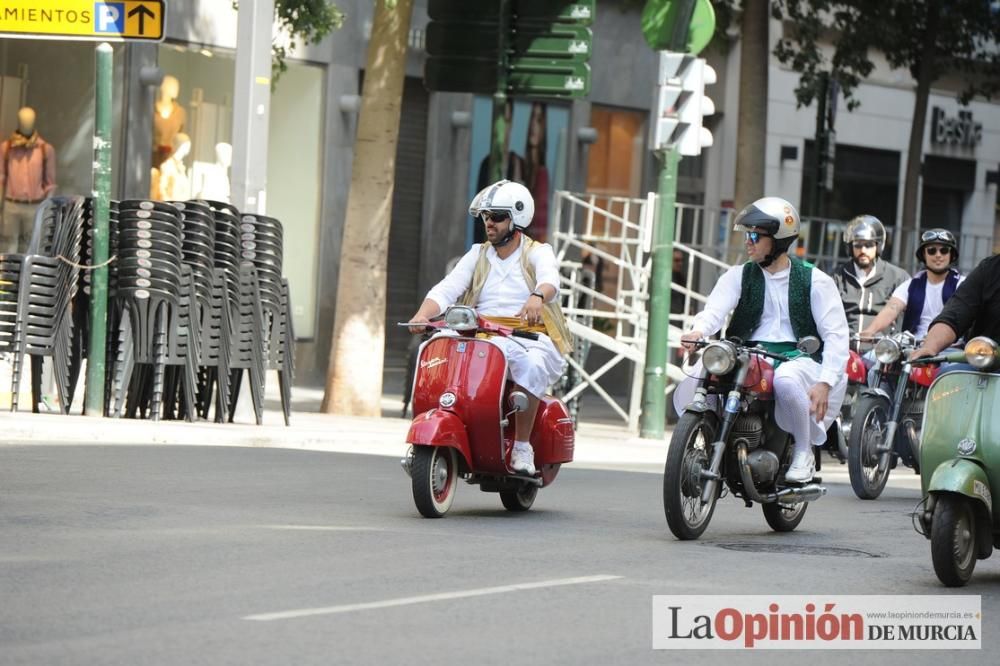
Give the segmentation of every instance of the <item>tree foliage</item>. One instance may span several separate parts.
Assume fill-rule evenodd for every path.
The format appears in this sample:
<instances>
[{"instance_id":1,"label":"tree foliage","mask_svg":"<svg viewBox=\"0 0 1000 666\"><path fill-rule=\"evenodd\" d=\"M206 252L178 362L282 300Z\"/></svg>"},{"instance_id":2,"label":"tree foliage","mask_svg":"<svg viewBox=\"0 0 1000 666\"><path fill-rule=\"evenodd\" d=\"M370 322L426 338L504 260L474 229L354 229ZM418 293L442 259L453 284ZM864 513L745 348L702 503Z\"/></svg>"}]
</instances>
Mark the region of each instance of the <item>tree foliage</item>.
<instances>
[{"instance_id":1,"label":"tree foliage","mask_svg":"<svg viewBox=\"0 0 1000 666\"><path fill-rule=\"evenodd\" d=\"M337 6L326 0L275 0L275 18L281 29L290 36L288 44L272 43L272 85L287 69L286 59L289 53L296 48L299 40L306 44L317 43L334 30L343 26L344 15ZM233 0L233 8L238 10L238 0Z\"/></svg>"},{"instance_id":2,"label":"tree foliage","mask_svg":"<svg viewBox=\"0 0 1000 666\"><path fill-rule=\"evenodd\" d=\"M859 83L870 75L875 65L871 54L881 52L893 69L906 69L918 81L922 64L931 65L930 80L935 81L947 73L960 74L965 84L959 95L960 102L966 103L976 95L989 97L1000 89L1000 11L987 0L802 0L772 0L772 14L793 28L779 42L774 52L778 59L801 75L795 94L799 106L809 105L819 89L819 78L827 71L838 83L850 110L859 104L854 94ZM822 47L823 42L833 43L832 54Z\"/></svg>"}]
</instances>

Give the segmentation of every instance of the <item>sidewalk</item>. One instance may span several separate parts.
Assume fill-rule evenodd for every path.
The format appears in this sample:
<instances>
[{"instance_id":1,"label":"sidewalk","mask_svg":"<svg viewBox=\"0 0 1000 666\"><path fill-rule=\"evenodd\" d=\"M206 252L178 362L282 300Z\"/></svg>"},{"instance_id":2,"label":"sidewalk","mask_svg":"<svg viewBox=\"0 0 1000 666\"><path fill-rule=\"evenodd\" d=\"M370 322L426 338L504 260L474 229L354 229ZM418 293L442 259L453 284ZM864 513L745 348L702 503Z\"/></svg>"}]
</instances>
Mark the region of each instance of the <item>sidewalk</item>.
<instances>
[{"instance_id":1,"label":"sidewalk","mask_svg":"<svg viewBox=\"0 0 1000 666\"><path fill-rule=\"evenodd\" d=\"M235 423L224 424L202 421L194 423L84 417L78 414L63 416L58 414L2 411L0 416L3 432L2 444L52 444L153 445L157 444L270 447L402 457L407 448L404 440L411 420L400 418L401 396L390 394L383 395L381 418L335 416L318 413L323 390L299 387L293 388L292 426L284 426L275 383L269 381L265 406L264 425L255 426L249 409L240 409ZM577 429L574 466L662 472L669 435L662 441L644 440L632 435L613 412L596 399L586 401L581 411L582 420ZM594 419L588 421L587 413L592 413Z\"/></svg>"}]
</instances>

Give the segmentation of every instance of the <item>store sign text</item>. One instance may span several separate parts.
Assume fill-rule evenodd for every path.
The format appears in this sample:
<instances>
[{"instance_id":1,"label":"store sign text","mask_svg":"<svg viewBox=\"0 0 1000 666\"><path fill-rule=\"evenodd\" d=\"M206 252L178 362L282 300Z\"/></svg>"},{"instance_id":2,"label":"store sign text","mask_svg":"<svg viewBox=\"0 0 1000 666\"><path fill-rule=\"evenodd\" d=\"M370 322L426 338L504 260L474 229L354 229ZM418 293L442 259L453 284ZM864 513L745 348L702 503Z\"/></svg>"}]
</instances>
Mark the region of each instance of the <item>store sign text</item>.
<instances>
[{"instance_id":1,"label":"store sign text","mask_svg":"<svg viewBox=\"0 0 1000 666\"><path fill-rule=\"evenodd\" d=\"M934 107L932 113L931 142L935 144L941 144L965 147L973 147L982 142L982 123L975 122L971 111L965 110L959 111L957 117L948 117L940 107Z\"/></svg>"},{"instance_id":2,"label":"store sign text","mask_svg":"<svg viewBox=\"0 0 1000 666\"><path fill-rule=\"evenodd\" d=\"M164 35L165 0L123 0L119 1L71 0L4 0L0 5L0 35L23 37L99 40L118 40L163 41Z\"/></svg>"}]
</instances>

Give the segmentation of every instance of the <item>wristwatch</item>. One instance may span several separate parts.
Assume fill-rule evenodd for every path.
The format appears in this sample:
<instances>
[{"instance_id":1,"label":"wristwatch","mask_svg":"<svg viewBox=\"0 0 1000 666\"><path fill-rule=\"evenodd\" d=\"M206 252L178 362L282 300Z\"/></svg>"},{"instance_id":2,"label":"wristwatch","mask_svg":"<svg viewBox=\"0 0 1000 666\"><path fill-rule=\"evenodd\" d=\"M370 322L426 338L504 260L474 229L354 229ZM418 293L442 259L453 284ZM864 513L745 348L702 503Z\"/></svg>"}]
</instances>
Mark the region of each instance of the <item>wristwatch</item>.
<instances>
[{"instance_id":1,"label":"wristwatch","mask_svg":"<svg viewBox=\"0 0 1000 666\"><path fill-rule=\"evenodd\" d=\"M544 294L537 290L531 292L530 296L535 296L539 297L542 301L544 303L546 299L545 298Z\"/></svg>"}]
</instances>

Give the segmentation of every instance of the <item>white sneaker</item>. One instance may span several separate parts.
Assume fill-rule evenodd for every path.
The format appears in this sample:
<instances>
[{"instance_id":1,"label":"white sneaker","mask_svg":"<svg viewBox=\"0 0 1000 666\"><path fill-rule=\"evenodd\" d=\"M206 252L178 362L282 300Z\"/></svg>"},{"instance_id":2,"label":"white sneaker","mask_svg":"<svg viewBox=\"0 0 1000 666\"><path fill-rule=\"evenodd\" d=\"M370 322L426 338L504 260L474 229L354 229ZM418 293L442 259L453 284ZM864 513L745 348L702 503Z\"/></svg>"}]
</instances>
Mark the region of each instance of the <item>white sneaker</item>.
<instances>
[{"instance_id":1,"label":"white sneaker","mask_svg":"<svg viewBox=\"0 0 1000 666\"><path fill-rule=\"evenodd\" d=\"M524 443L515 443L512 450L510 466L513 471L530 476L534 476L536 472L534 465L534 453L531 445Z\"/></svg>"},{"instance_id":2,"label":"white sneaker","mask_svg":"<svg viewBox=\"0 0 1000 666\"><path fill-rule=\"evenodd\" d=\"M812 450L802 452L798 451L793 454L792 462L788 470L785 475L785 480L794 483L804 483L812 480L815 473L815 460Z\"/></svg>"}]
</instances>

